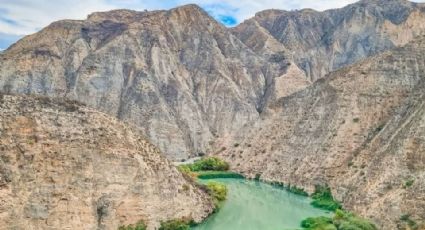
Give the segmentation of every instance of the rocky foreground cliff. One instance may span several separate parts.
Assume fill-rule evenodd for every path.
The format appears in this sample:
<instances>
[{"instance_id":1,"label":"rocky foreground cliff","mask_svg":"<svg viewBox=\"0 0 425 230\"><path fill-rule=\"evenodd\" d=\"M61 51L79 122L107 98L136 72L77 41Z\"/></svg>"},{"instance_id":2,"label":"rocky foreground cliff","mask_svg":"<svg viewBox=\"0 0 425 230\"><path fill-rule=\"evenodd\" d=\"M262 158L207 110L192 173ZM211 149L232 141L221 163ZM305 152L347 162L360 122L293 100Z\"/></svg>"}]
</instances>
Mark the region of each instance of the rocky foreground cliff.
<instances>
[{"instance_id":1,"label":"rocky foreground cliff","mask_svg":"<svg viewBox=\"0 0 425 230\"><path fill-rule=\"evenodd\" d=\"M143 219L152 230L161 221L179 218L185 218L200 221L212 211L212 203L207 194L195 187L180 174L161 154L157 148L145 141L138 131L109 116L84 107L72 101L18 96L0 95L0 221L1 229L116 229L120 226L135 223Z\"/></svg>"},{"instance_id":2,"label":"rocky foreground cliff","mask_svg":"<svg viewBox=\"0 0 425 230\"><path fill-rule=\"evenodd\" d=\"M335 72L302 91L280 100L267 109L260 120L235 133L235 137L223 139L217 146L226 146L218 154L230 162L233 168L251 177L257 177L269 181L277 181L305 188L312 193L315 185L329 184L335 196L345 207L373 220L383 229L404 229L405 223L399 220L403 216L409 216L418 223L425 221L425 36L405 46L364 60L359 63Z\"/></svg>"},{"instance_id":3,"label":"rocky foreground cliff","mask_svg":"<svg viewBox=\"0 0 425 230\"><path fill-rule=\"evenodd\" d=\"M267 10L234 29L227 28L217 22L198 6L190 5L164 11L141 12L122 10L91 14L85 21L66 20L53 23L38 33L24 38L0 55L0 91L7 92L63 97L78 100L118 118L139 126L152 143L156 145L171 159L177 160L202 153L214 151L212 147L216 139L227 135L249 123L258 119L267 106L306 87L329 72L353 63L363 58L408 42L415 36L424 32L425 9L423 5L401 0L382 1L373 0L359 2L341 9L319 12L311 10L291 11Z\"/></svg>"}]
</instances>

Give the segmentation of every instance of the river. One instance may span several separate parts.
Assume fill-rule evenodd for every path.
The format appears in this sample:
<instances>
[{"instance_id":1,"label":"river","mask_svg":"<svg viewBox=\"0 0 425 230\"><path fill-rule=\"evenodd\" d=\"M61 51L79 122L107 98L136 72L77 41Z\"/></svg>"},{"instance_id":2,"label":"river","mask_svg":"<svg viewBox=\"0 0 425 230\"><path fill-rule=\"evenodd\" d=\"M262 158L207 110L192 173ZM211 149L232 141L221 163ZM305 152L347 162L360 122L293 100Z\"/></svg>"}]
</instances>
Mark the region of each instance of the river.
<instances>
[{"instance_id":1,"label":"river","mask_svg":"<svg viewBox=\"0 0 425 230\"><path fill-rule=\"evenodd\" d=\"M226 184L228 189L227 199L219 211L214 214L201 224L190 229L195 230L271 230L300 229L300 222L307 217L322 216L329 216L330 214L323 210L315 208L310 205L311 199L307 197L302 196L291 193L282 188L265 183L257 181L242 179L213 179L209 180L201 180L202 184L212 180Z\"/></svg>"}]
</instances>

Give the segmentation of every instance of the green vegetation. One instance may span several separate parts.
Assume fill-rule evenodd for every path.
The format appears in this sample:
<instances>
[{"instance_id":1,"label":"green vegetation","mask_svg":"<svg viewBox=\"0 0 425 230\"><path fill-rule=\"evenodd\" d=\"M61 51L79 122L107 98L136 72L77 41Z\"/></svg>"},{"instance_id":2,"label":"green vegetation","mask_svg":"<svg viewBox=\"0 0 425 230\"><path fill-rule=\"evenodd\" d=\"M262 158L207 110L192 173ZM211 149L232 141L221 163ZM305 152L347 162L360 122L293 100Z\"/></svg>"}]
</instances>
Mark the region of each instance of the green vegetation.
<instances>
[{"instance_id":1,"label":"green vegetation","mask_svg":"<svg viewBox=\"0 0 425 230\"><path fill-rule=\"evenodd\" d=\"M227 193L227 188L224 184L217 182L211 181L207 183L207 187L211 193L212 196L218 201L223 201L226 199Z\"/></svg>"},{"instance_id":2,"label":"green vegetation","mask_svg":"<svg viewBox=\"0 0 425 230\"><path fill-rule=\"evenodd\" d=\"M336 230L335 224L334 226L332 218L326 217L320 216L322 217L311 217L306 219L301 222L301 227L302 227L308 230Z\"/></svg>"},{"instance_id":3,"label":"green vegetation","mask_svg":"<svg viewBox=\"0 0 425 230\"><path fill-rule=\"evenodd\" d=\"M209 193L213 199L216 211L220 208L222 201L226 200L227 192L227 188L224 184L212 181L208 182L206 185L198 183L194 180L195 178L204 179L230 178L245 178L241 175L233 172L227 171L229 168L229 164L221 159L214 157L208 157L197 161L192 164L181 165L177 168L185 175L190 176L198 187L203 190Z\"/></svg>"},{"instance_id":4,"label":"green vegetation","mask_svg":"<svg viewBox=\"0 0 425 230\"><path fill-rule=\"evenodd\" d=\"M400 217L400 220L406 223L407 223L407 225L411 228L409 229L416 230L419 228L417 223L413 220L411 218L410 214L405 214Z\"/></svg>"},{"instance_id":5,"label":"green vegetation","mask_svg":"<svg viewBox=\"0 0 425 230\"><path fill-rule=\"evenodd\" d=\"M235 172L227 171L229 168L229 164L221 159L214 157L206 157L191 164L187 164L178 166L178 169L183 173L193 178L206 179L229 178L244 178L243 176Z\"/></svg>"},{"instance_id":6,"label":"green vegetation","mask_svg":"<svg viewBox=\"0 0 425 230\"><path fill-rule=\"evenodd\" d=\"M361 120L358 118L354 118L353 121L355 123L357 123Z\"/></svg>"},{"instance_id":7,"label":"green vegetation","mask_svg":"<svg viewBox=\"0 0 425 230\"><path fill-rule=\"evenodd\" d=\"M237 173L228 171L199 171L201 172L196 172L198 178L201 179L209 179L226 178L244 178L243 176Z\"/></svg>"},{"instance_id":8,"label":"green vegetation","mask_svg":"<svg viewBox=\"0 0 425 230\"><path fill-rule=\"evenodd\" d=\"M207 190L209 193L213 198L214 203L215 207L215 210L218 210L221 206L221 202L226 200L228 190L227 189L226 185L223 184L218 182L211 181L206 184Z\"/></svg>"},{"instance_id":9,"label":"green vegetation","mask_svg":"<svg viewBox=\"0 0 425 230\"><path fill-rule=\"evenodd\" d=\"M302 227L307 230L377 230L375 225L369 221L354 215L354 214L340 210L336 210L335 214L333 218L327 217L322 217L308 218L302 221L301 226Z\"/></svg>"},{"instance_id":10,"label":"green vegetation","mask_svg":"<svg viewBox=\"0 0 425 230\"><path fill-rule=\"evenodd\" d=\"M406 181L403 187L406 188L408 188L412 186L414 182L414 179L410 179Z\"/></svg>"},{"instance_id":11,"label":"green vegetation","mask_svg":"<svg viewBox=\"0 0 425 230\"><path fill-rule=\"evenodd\" d=\"M119 230L146 230L146 224L142 221L141 221L137 222L137 223L133 225L123 226L119 227Z\"/></svg>"},{"instance_id":12,"label":"green vegetation","mask_svg":"<svg viewBox=\"0 0 425 230\"><path fill-rule=\"evenodd\" d=\"M194 162L193 164L181 165L180 167L193 172L202 171L227 171L229 168L229 164L226 162L216 157L206 157Z\"/></svg>"},{"instance_id":13,"label":"green vegetation","mask_svg":"<svg viewBox=\"0 0 425 230\"><path fill-rule=\"evenodd\" d=\"M332 195L330 188L327 186L316 186L315 191L312 195L313 202L312 200L311 204L315 207L320 208L331 211L335 211L342 208L341 204L339 202L335 201Z\"/></svg>"},{"instance_id":14,"label":"green vegetation","mask_svg":"<svg viewBox=\"0 0 425 230\"><path fill-rule=\"evenodd\" d=\"M160 226L159 230L189 230L190 228L190 221L182 220L168 220L170 221L161 222L161 226Z\"/></svg>"}]
</instances>

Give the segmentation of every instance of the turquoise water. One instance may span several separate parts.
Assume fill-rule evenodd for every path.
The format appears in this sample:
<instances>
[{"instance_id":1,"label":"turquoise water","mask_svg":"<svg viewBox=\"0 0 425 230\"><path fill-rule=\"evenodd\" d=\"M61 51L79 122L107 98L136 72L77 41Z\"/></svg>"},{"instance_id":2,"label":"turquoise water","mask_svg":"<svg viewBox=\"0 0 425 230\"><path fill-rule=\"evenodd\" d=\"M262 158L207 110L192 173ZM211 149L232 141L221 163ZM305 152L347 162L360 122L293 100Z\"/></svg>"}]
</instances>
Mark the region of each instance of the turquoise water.
<instances>
[{"instance_id":1,"label":"turquoise water","mask_svg":"<svg viewBox=\"0 0 425 230\"><path fill-rule=\"evenodd\" d=\"M300 229L300 222L307 217L320 216L330 216L328 212L315 208L310 205L311 199L290 193L283 189L264 183L256 181L241 179L213 179L209 180L203 180L200 182L213 181L217 181L226 184L228 188L228 194L227 199L221 209L200 225L192 228L194 230L273 230Z\"/></svg>"}]
</instances>

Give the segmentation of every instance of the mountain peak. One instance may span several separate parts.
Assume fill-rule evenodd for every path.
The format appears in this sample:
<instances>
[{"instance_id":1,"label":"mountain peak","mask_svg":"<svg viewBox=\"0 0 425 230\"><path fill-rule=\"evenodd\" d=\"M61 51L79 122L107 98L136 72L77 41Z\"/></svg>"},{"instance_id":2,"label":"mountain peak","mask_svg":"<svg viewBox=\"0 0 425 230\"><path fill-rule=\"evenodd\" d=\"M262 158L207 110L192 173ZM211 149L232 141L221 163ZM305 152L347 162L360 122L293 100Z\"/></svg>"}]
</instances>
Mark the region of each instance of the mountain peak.
<instances>
[{"instance_id":1,"label":"mountain peak","mask_svg":"<svg viewBox=\"0 0 425 230\"><path fill-rule=\"evenodd\" d=\"M185 4L187 5L183 5L172 9L178 10L182 10L195 11L199 11L204 12L204 11L199 5L195 4Z\"/></svg>"},{"instance_id":2,"label":"mountain peak","mask_svg":"<svg viewBox=\"0 0 425 230\"><path fill-rule=\"evenodd\" d=\"M140 15L144 12L133 11L135 10L121 9L117 9L115 10L100 12L95 12L89 15L88 14L87 20L92 21L102 21L106 20L121 21L126 21L133 18L138 15Z\"/></svg>"}]
</instances>

